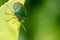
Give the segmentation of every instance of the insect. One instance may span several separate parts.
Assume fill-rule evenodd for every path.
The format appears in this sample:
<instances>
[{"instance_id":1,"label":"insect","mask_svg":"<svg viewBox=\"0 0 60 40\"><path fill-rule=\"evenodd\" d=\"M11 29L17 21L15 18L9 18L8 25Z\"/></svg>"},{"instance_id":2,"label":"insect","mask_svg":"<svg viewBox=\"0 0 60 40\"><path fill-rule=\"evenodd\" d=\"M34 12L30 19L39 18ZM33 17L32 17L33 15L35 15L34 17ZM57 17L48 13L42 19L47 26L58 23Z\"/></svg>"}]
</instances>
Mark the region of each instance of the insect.
<instances>
[{"instance_id":1,"label":"insect","mask_svg":"<svg viewBox=\"0 0 60 40\"><path fill-rule=\"evenodd\" d=\"M26 19L27 14L26 11L25 7L21 4L21 3L17 2L13 5L14 13L16 16L18 20L18 21L22 21L22 20Z\"/></svg>"},{"instance_id":2,"label":"insect","mask_svg":"<svg viewBox=\"0 0 60 40\"><path fill-rule=\"evenodd\" d=\"M21 3L17 2L13 5L14 13L16 16L19 22L24 22L24 19L26 19L27 13L25 8ZM25 32L26 30L23 24L22 25L22 27L24 28Z\"/></svg>"},{"instance_id":3,"label":"insect","mask_svg":"<svg viewBox=\"0 0 60 40\"><path fill-rule=\"evenodd\" d=\"M27 13L25 8L21 3L17 2L13 5L13 8L14 12L12 11L14 14L15 15L11 14L11 15L15 16L14 15L17 17L18 21L22 23L22 26L24 29L25 32L26 30L23 24L24 20L26 19ZM13 18L14 18L13 16L12 18L8 18L10 19L5 21L8 21ZM8 5L9 4L5 5L8 6ZM5 14L7 14L6 12Z\"/></svg>"}]
</instances>

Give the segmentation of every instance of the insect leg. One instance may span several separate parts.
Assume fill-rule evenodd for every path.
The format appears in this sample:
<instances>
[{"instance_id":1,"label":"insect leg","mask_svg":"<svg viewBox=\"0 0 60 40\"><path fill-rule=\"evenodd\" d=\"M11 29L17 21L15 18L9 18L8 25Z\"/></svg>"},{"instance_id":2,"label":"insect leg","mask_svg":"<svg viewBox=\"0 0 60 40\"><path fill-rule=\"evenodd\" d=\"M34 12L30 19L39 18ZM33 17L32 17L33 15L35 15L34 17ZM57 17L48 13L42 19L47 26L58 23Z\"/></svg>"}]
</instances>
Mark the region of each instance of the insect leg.
<instances>
[{"instance_id":1,"label":"insect leg","mask_svg":"<svg viewBox=\"0 0 60 40\"><path fill-rule=\"evenodd\" d=\"M12 17L7 20L4 21L8 21L12 19L17 19L14 17Z\"/></svg>"},{"instance_id":2,"label":"insect leg","mask_svg":"<svg viewBox=\"0 0 60 40\"><path fill-rule=\"evenodd\" d=\"M24 25L22 23L22 26L25 32L26 32L26 29Z\"/></svg>"}]
</instances>

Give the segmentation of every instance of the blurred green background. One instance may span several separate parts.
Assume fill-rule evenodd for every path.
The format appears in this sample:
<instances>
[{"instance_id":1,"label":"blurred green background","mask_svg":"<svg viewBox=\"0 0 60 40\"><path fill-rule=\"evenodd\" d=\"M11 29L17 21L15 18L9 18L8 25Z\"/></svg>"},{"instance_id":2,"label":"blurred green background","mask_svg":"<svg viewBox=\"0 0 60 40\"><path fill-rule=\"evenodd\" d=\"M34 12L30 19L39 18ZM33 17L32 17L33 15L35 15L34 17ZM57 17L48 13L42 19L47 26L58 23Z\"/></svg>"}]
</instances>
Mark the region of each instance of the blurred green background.
<instances>
[{"instance_id":1,"label":"blurred green background","mask_svg":"<svg viewBox=\"0 0 60 40\"><path fill-rule=\"evenodd\" d=\"M24 23L23 23L26 29L26 33L22 27L21 28L19 36L19 40L60 40L60 0L26 0L25 5L27 12L27 18ZM0 6L6 2L8 0L0 0Z\"/></svg>"}]
</instances>

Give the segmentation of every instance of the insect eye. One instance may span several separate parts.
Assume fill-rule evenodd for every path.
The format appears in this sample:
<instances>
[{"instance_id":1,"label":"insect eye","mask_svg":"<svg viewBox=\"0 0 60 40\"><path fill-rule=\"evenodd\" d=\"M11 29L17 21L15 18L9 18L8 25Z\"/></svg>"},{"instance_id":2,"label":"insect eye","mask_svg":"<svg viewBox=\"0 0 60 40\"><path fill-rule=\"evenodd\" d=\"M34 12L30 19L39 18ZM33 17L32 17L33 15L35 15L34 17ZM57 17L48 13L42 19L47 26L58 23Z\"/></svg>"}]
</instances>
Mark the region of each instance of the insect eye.
<instances>
[{"instance_id":1,"label":"insect eye","mask_svg":"<svg viewBox=\"0 0 60 40\"><path fill-rule=\"evenodd\" d=\"M25 7L21 4L17 2L17 3L14 4L13 7L15 15L17 16L17 15L25 19L27 15Z\"/></svg>"}]
</instances>

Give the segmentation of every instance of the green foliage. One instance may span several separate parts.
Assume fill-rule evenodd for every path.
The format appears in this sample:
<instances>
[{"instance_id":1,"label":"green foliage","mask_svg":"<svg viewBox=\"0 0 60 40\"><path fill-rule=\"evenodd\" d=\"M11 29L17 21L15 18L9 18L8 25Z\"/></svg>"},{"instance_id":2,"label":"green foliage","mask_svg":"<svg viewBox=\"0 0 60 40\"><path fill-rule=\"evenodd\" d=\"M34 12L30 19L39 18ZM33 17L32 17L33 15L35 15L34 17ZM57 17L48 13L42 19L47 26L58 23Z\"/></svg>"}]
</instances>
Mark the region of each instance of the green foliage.
<instances>
[{"instance_id":1,"label":"green foliage","mask_svg":"<svg viewBox=\"0 0 60 40\"><path fill-rule=\"evenodd\" d=\"M6 2L9 0L0 0L0 6L1 6Z\"/></svg>"}]
</instances>

